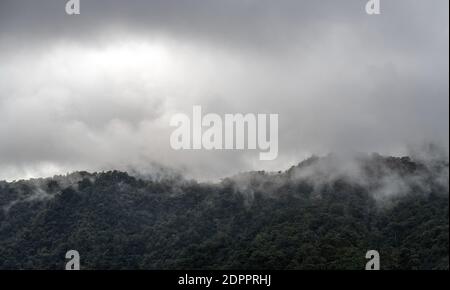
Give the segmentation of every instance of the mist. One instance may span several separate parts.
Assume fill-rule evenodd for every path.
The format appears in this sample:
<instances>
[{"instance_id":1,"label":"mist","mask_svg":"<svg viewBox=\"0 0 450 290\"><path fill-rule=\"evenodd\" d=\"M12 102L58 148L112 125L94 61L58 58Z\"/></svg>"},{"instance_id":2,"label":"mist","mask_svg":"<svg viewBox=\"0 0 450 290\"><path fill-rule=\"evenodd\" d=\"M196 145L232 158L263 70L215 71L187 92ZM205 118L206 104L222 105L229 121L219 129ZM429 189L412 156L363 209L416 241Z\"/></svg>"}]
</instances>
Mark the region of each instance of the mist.
<instances>
[{"instance_id":1,"label":"mist","mask_svg":"<svg viewBox=\"0 0 450 290\"><path fill-rule=\"evenodd\" d=\"M65 15L63 1L39 1L7 0L0 3L0 181L60 174L78 170L96 171L114 169L153 174L172 168L193 179L214 180L248 170L283 170L314 154L323 155L334 152L347 156L362 152L399 156L415 154L421 155L423 144L434 143L448 153L449 128L448 43L448 1L384 1L382 15L369 17L364 10L365 1L259 1L107 1L81 1L81 16ZM170 118L177 113L190 114L194 105L201 105L205 113L250 113L279 114L279 154L275 161L260 161L255 150L219 151L174 151L170 145Z\"/></svg>"}]
</instances>

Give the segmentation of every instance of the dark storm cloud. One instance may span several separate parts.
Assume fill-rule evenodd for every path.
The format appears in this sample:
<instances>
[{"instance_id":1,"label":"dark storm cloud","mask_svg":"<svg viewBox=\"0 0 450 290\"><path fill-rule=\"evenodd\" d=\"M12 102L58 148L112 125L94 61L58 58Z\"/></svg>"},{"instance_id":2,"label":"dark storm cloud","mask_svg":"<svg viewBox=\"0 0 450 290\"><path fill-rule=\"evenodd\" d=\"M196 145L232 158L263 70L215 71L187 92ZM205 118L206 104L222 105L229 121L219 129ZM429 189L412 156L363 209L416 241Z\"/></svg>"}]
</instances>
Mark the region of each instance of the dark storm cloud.
<instances>
[{"instance_id":1,"label":"dark storm cloud","mask_svg":"<svg viewBox=\"0 0 450 290\"><path fill-rule=\"evenodd\" d=\"M279 2L263 0L257 1L214 1L177 1L171 0L151 1L137 0L131 1L105 0L95 0L81 1L81 15L69 18L65 15L64 8L65 1L46 0L42 1L21 1L2 1L2 8L1 29L3 36L12 33L16 36L40 39L92 36L97 38L100 34L109 30L121 30L152 34L156 33L171 34L189 39L193 37L203 39L227 42L231 44L240 44L244 43L286 46L277 42L300 31L306 32L309 27L325 16L332 21L361 11L361 1L353 1L340 6L333 1L318 5L305 1L287 1Z\"/></svg>"},{"instance_id":2,"label":"dark storm cloud","mask_svg":"<svg viewBox=\"0 0 450 290\"><path fill-rule=\"evenodd\" d=\"M321 154L332 151L376 151L389 154L400 154L408 146L428 142L438 143L448 150L448 0L425 1L417 0L382 1L382 15L369 17L364 10L366 0L328 1L215 0L157 1L81 0L81 15L67 16L64 10L66 1L0 0L0 126L0 179L67 170L138 166L149 161L184 168L195 176L217 177L241 170L265 168L282 168L312 153ZM168 127L168 118L175 112L190 113L193 104L200 104L209 112L222 113L271 112L280 114L280 155L276 162L262 163L255 160L257 155L250 152L173 152L167 142L172 128Z\"/></svg>"},{"instance_id":3,"label":"dark storm cloud","mask_svg":"<svg viewBox=\"0 0 450 290\"><path fill-rule=\"evenodd\" d=\"M289 41L300 41L307 45L317 34L325 33L334 26L344 24L354 25L353 29L369 34L371 38L388 40L390 44L404 49L419 48L429 40L436 41L435 33L445 32L445 19L447 15L445 8L448 4L445 0L429 1L383 1L383 14L377 18L367 16L364 12L365 0L357 0L335 1L331 0L315 1L284 0L280 1L262 0L214 0L210 1L200 0L161 0L157 1L139 0L126 1L118 0L81 0L81 15L69 18L64 11L65 0L3 0L1 4L0 32L2 36L12 37L18 40L38 42L65 38L96 41L115 33L138 33L150 36L161 34L190 39L218 42L223 45L264 49L274 47L278 49L289 48Z\"/></svg>"}]
</instances>

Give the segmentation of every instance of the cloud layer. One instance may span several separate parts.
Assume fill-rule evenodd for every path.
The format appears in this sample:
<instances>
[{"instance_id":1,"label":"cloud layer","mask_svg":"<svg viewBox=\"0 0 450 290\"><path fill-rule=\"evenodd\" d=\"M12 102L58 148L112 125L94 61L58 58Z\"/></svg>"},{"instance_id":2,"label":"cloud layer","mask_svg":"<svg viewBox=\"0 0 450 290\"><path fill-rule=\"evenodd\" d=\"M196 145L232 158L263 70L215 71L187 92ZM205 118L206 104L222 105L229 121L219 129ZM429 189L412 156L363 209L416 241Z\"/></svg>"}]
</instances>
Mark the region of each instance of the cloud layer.
<instances>
[{"instance_id":1,"label":"cloud layer","mask_svg":"<svg viewBox=\"0 0 450 290\"><path fill-rule=\"evenodd\" d=\"M313 153L374 151L386 154L404 154L408 147L427 142L439 144L448 151L448 93L449 5L447 0L423 1L382 1L382 15L369 17L364 10L365 1L270 1L266 0L216 1L119 1L81 0L81 16L65 16L64 1L41 1L7 0L0 3L0 179L9 179L79 170L128 169L152 170L155 164L176 168L194 177L215 178L250 169L284 169ZM168 139L173 129L169 125L170 116L179 112L191 114L192 105L201 105L207 113L279 113L279 158L272 162L260 162L256 151L172 151Z\"/></svg>"}]
</instances>

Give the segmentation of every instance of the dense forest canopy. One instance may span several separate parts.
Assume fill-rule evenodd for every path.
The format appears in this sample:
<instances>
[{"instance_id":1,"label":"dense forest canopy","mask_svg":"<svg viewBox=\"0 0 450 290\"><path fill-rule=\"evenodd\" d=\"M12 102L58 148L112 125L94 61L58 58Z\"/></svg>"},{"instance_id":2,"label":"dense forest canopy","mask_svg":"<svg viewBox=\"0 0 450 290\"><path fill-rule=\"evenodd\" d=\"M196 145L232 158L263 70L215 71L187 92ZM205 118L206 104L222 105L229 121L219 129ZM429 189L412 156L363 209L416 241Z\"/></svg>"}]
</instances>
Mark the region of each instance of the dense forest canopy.
<instances>
[{"instance_id":1,"label":"dense forest canopy","mask_svg":"<svg viewBox=\"0 0 450 290\"><path fill-rule=\"evenodd\" d=\"M347 161L336 156L312 157L283 172L255 172L241 173L217 183L202 183L173 176L156 178L131 175L125 172L113 171L97 173L77 172L63 176L10 182L0 182L0 269L64 269L65 253L72 248L80 252L82 269L364 269L366 252L373 249L380 252L382 269L449 269L449 210L448 159L418 160L409 158L385 157L376 154L368 156L364 155Z\"/></svg>"}]
</instances>

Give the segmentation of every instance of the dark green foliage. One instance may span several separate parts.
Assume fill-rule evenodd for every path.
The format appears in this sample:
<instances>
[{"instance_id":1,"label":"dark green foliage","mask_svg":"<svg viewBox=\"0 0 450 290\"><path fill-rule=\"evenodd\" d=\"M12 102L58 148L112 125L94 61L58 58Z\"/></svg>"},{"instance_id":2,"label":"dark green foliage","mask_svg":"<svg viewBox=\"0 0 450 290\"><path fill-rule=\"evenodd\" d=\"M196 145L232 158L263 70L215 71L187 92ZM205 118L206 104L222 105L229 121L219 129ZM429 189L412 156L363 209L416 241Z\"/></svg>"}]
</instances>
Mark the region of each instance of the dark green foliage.
<instances>
[{"instance_id":1,"label":"dark green foliage","mask_svg":"<svg viewBox=\"0 0 450 290\"><path fill-rule=\"evenodd\" d=\"M326 159L312 158L285 172L273 174L258 172L240 175L212 185L171 179L156 181L141 180L118 171L91 174L84 172L59 178L0 184L0 256L0 269L64 269L66 250L75 249L80 252L82 269L364 269L366 251L373 249L380 251L382 269L448 269L448 185L437 182L438 169L432 169L408 159L374 156L363 163L365 182L354 182L346 174L330 178L322 168L305 177L296 175ZM407 191L388 198L376 198L375 192L380 192L382 181L386 171L411 184ZM439 172L446 169L448 183L448 164L440 165ZM413 183L420 178L420 184Z\"/></svg>"}]
</instances>

